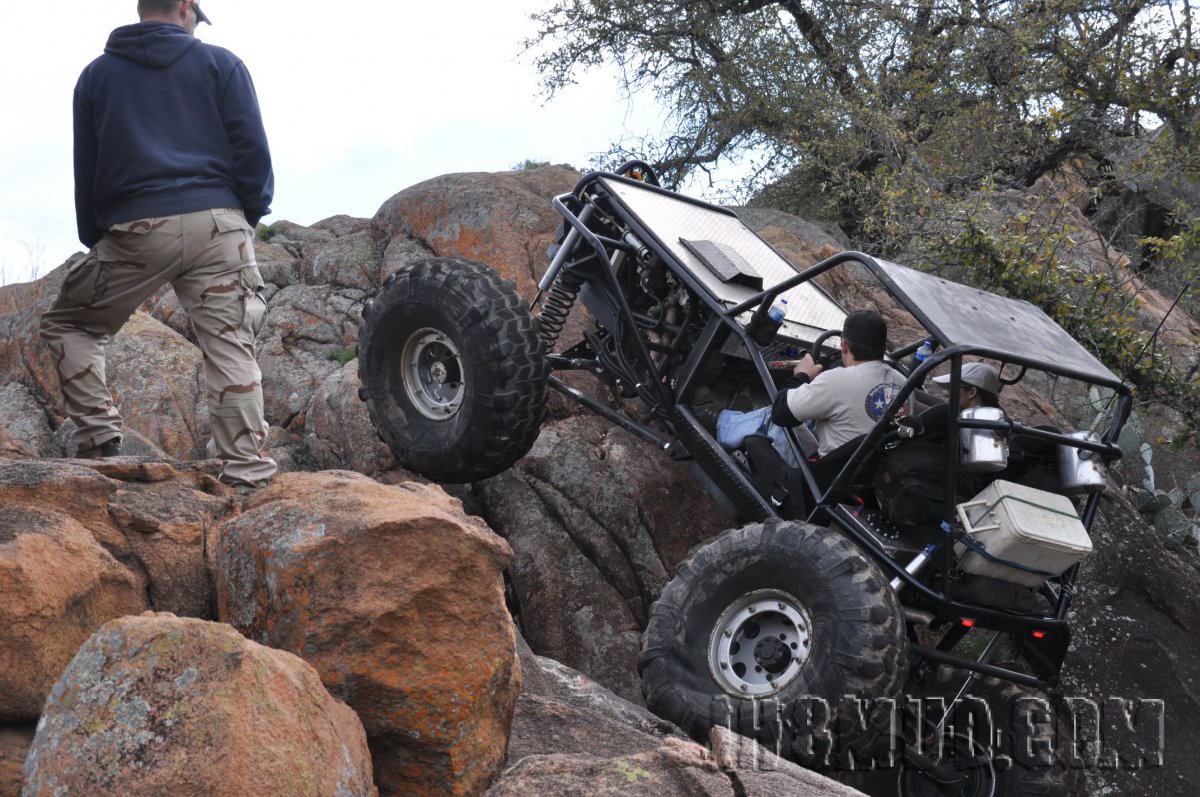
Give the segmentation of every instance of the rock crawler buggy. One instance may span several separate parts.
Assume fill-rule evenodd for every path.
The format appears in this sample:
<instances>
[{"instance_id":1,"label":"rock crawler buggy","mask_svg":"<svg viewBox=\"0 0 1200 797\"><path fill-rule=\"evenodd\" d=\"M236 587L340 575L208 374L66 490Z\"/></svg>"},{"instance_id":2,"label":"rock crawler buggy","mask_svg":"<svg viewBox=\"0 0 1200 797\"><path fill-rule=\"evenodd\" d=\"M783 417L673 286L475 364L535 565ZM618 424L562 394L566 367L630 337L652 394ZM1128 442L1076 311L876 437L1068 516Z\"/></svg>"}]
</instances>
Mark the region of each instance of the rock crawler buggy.
<instances>
[{"instance_id":1,"label":"rock crawler buggy","mask_svg":"<svg viewBox=\"0 0 1200 797\"><path fill-rule=\"evenodd\" d=\"M360 393L380 434L406 467L442 482L470 482L501 473L533 446L551 387L692 467L695 477L740 526L692 552L652 609L638 666L648 707L703 740L713 724L725 724L808 766L840 768L891 766L902 795L1069 794L1082 788L1067 728L1032 691L1048 687L1060 672L1070 641L1068 608L1103 484L1093 464L1119 457L1115 441L1132 407L1130 391L1040 309L857 253L844 252L799 272L729 211L661 189L647 164L632 161L616 173L591 173L553 203L565 223L532 309L488 266L456 258L424 260L394 275L364 307L359 347ZM887 356L908 378L869 434L814 462L803 459L802 440L788 432L801 465L791 468L760 438L731 453L718 445L699 416L723 407L768 405L784 375L771 365L806 350L821 357L846 315L813 278L848 262L865 269L925 331ZM1112 391L1112 421L1099 433L1026 426L997 413L960 412L958 390L964 358L999 361L1009 385L1036 371ZM948 402L919 414L904 414L927 377L941 365L951 374ZM563 379L571 372L588 372L624 402L585 393ZM981 441L985 448L1012 441L1015 455L998 463L971 459ZM582 340L559 343L569 319L582 318ZM774 324L767 312L778 296L789 299L782 323ZM1023 523L1050 534L1021 537ZM638 416L621 407L641 403Z\"/></svg>"}]
</instances>

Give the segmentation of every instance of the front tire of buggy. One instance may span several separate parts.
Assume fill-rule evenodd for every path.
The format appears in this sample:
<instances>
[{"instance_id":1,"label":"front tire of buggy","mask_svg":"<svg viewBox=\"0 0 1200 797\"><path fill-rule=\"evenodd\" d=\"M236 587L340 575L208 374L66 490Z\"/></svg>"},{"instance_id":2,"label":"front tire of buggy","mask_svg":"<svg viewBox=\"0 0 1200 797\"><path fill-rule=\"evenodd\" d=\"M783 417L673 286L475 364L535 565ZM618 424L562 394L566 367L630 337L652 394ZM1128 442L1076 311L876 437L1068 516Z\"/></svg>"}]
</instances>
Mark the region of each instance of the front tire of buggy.
<instances>
[{"instance_id":1,"label":"front tire of buggy","mask_svg":"<svg viewBox=\"0 0 1200 797\"><path fill-rule=\"evenodd\" d=\"M724 725L805 766L820 768L841 763L830 756L848 753L860 756L890 743L891 701L898 693L907 672L907 642L901 604L878 566L840 532L802 523L773 520L728 531L687 558L652 609L638 665L648 707L661 717L677 724L699 741L706 741L712 725Z\"/></svg>"},{"instance_id":2,"label":"front tire of buggy","mask_svg":"<svg viewBox=\"0 0 1200 797\"><path fill-rule=\"evenodd\" d=\"M360 396L381 439L393 450L402 466L438 482L463 483L481 480L502 472L527 453L537 438L546 407L548 363L531 317L512 284L485 264L448 256L420 261L390 276L375 296L365 303L358 347Z\"/></svg>"}]
</instances>

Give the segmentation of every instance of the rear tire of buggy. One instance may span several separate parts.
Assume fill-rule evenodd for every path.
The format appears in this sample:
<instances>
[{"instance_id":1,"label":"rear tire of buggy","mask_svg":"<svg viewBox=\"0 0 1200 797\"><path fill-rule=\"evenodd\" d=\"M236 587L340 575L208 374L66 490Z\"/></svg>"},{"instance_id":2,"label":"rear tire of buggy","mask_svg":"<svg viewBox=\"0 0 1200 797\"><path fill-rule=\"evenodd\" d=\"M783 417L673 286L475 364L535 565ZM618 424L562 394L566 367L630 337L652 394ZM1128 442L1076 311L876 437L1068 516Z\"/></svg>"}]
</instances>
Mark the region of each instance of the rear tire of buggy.
<instances>
[{"instance_id":1,"label":"rear tire of buggy","mask_svg":"<svg viewBox=\"0 0 1200 797\"><path fill-rule=\"evenodd\" d=\"M969 693L955 705L946 707L952 719L947 723L945 749L956 754L955 764L964 775L964 781L952 787L934 782L902 763L898 776L897 791L900 797L972 797L977 794L992 797L1085 797L1087 792L1083 769L1073 765L1069 758L1074 744L1069 726L1042 696L1011 682L986 677L975 680ZM936 697L951 701L970 674L942 665L933 686L923 691L925 697ZM975 747L975 760L959 751L969 745ZM976 740L982 736L987 737L985 751ZM968 734L956 733L960 728L969 728ZM992 741L999 737L998 748Z\"/></svg>"},{"instance_id":2,"label":"rear tire of buggy","mask_svg":"<svg viewBox=\"0 0 1200 797\"><path fill-rule=\"evenodd\" d=\"M643 694L651 711L681 727L699 741L706 741L712 725L725 725L742 735L757 739L778 754L815 769L843 763L832 756L870 754L890 744L891 699L899 692L907 671L907 642L901 604L877 565L846 537L831 529L775 519L726 532L685 560L652 609L639 660ZM780 660L773 637L779 637L791 650ZM845 700L847 694L866 701Z\"/></svg>"},{"instance_id":3,"label":"rear tire of buggy","mask_svg":"<svg viewBox=\"0 0 1200 797\"><path fill-rule=\"evenodd\" d=\"M439 482L464 483L486 479L505 470L528 452L538 435L546 407L548 364L532 319L514 286L485 264L454 257L421 260L390 276L374 297L365 303L358 347L360 394L380 438L392 449L403 467Z\"/></svg>"}]
</instances>

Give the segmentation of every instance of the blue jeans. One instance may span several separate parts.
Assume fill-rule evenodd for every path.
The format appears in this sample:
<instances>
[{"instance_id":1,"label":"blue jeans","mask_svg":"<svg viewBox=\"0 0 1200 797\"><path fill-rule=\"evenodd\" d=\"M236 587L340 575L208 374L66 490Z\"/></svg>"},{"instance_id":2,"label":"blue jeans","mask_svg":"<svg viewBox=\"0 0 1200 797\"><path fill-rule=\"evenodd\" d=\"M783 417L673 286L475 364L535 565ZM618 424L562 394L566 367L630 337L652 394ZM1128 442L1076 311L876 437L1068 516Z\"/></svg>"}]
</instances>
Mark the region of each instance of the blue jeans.
<instances>
[{"instance_id":1,"label":"blue jeans","mask_svg":"<svg viewBox=\"0 0 1200 797\"><path fill-rule=\"evenodd\" d=\"M772 407L768 406L749 412L740 412L732 410L723 410L718 417L716 440L726 450L742 449L746 437L754 435L765 435L771 440L773 448L778 452L789 467L799 467L799 459L788 439L786 430L770 422Z\"/></svg>"}]
</instances>

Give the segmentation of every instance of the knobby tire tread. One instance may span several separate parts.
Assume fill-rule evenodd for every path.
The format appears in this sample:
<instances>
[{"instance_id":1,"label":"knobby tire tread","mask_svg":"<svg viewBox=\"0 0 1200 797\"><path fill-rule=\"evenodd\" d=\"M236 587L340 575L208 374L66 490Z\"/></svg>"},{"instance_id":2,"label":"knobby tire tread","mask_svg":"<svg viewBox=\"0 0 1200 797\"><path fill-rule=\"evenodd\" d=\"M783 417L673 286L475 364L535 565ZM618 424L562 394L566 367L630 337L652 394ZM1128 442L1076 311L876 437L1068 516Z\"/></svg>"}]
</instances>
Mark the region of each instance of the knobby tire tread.
<instances>
[{"instance_id":1,"label":"knobby tire tread","mask_svg":"<svg viewBox=\"0 0 1200 797\"><path fill-rule=\"evenodd\" d=\"M1049 717L1040 715L1031 716L1027 711L1015 716L1013 709L1021 698L1046 697L1014 683L990 677L980 677L975 680L967 695L984 699L990 708L994 723L1005 723L998 728L1005 733L1006 748L1000 751L1014 759L1008 768L997 772L995 797L1084 797L1088 794L1083 768L1073 765L1071 760L1072 734L1058 711L1051 710ZM954 697L968 676L967 672L947 666L941 666L927 694L948 699ZM1029 738L1053 740L1051 759L1047 765L1028 766L1013 755L1017 749L1041 749L1030 742Z\"/></svg>"},{"instance_id":2,"label":"knobby tire tread","mask_svg":"<svg viewBox=\"0 0 1200 797\"><path fill-rule=\"evenodd\" d=\"M715 622L715 616L687 617L687 613L706 605L708 595L721 592L725 583L734 583L748 567L770 563L809 580L809 584L777 582L743 586L739 593L762 587L782 588L803 603L817 590L824 594L816 602L829 610L821 653L815 648L799 679L786 687L776 700L815 694L836 707L847 693L864 698L896 697L907 675L907 644L901 604L877 566L848 539L834 530L774 519L726 532L710 544L697 548L677 569L676 574L652 608L638 665L647 706L703 742L707 738L712 720L712 697L726 697L707 669L707 630L694 628L687 634L689 624ZM755 726L751 700L732 698L736 713L734 730L777 748L785 756L809 766L829 760L829 749L810 749L807 730L797 722L770 729ZM840 750L862 754L890 741L891 712L876 704L866 717L835 713L828 726ZM716 602L728 605L735 597L732 593ZM827 586L812 586L824 578Z\"/></svg>"},{"instance_id":3,"label":"knobby tire tread","mask_svg":"<svg viewBox=\"0 0 1200 797\"><path fill-rule=\"evenodd\" d=\"M538 435L546 409L549 366L532 318L513 285L485 264L454 256L418 261L390 276L364 307L359 346L360 392L380 439L391 448L404 467L436 481L462 483L485 479L504 471L529 451ZM439 330L461 341L460 352L467 366L488 389L471 396L470 425L454 439L422 447L415 430L433 423L416 416L410 405L402 411L388 386L387 368L398 362L403 340L396 340L388 331L405 328L402 315L414 306L433 307L445 314L448 328ZM404 414L411 418L406 424L397 421Z\"/></svg>"}]
</instances>

